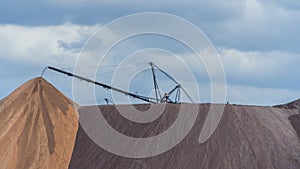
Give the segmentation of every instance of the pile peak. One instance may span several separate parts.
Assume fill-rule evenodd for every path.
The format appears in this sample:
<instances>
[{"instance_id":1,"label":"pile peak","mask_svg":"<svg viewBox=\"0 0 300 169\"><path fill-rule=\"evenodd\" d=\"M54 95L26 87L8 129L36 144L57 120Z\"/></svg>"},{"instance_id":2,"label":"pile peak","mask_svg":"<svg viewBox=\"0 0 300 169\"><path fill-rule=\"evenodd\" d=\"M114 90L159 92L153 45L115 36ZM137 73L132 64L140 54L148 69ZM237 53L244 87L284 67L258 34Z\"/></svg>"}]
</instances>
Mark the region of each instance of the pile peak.
<instances>
[{"instance_id":1,"label":"pile peak","mask_svg":"<svg viewBox=\"0 0 300 169\"><path fill-rule=\"evenodd\" d=\"M290 102L286 104L278 105L274 107L289 109L299 109L300 111L300 99L297 99L297 100Z\"/></svg>"},{"instance_id":2,"label":"pile peak","mask_svg":"<svg viewBox=\"0 0 300 169\"><path fill-rule=\"evenodd\" d=\"M43 168L48 169L53 168L67 168L72 153L78 125L78 117L72 101L65 96L52 85L40 76L24 83L1 102L2 106L0 110L0 148L2 152L0 155L0 165L4 168L18 169L21 168Z\"/></svg>"}]
</instances>

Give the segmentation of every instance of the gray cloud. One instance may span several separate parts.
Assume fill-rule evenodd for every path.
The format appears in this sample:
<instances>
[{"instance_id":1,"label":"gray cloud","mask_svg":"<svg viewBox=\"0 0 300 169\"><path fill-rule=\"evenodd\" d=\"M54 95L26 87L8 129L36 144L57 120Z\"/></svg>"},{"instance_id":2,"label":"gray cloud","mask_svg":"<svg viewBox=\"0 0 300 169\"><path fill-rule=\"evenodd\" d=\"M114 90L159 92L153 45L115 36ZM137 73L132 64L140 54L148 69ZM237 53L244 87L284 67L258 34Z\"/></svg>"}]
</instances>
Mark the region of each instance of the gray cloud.
<instances>
[{"instance_id":1,"label":"gray cloud","mask_svg":"<svg viewBox=\"0 0 300 169\"><path fill-rule=\"evenodd\" d=\"M283 88L295 90L299 89L298 84L300 77L300 70L298 69L300 61L299 54L283 52L273 51L264 52L258 51L242 51L234 49L219 49L219 53L220 53L227 77L229 83L236 85L250 86L264 88Z\"/></svg>"},{"instance_id":2,"label":"gray cloud","mask_svg":"<svg viewBox=\"0 0 300 169\"><path fill-rule=\"evenodd\" d=\"M229 48L235 48L243 50L277 50L299 52L300 48L298 48L299 40L298 36L300 28L300 11L293 8L299 6L298 2L290 0L286 1L270 1L250 0L230 1L220 0L206 1L202 0L198 1L191 0L183 1L168 0L163 2L159 1L153 1L141 2L137 0L125 1L116 0L112 1L102 0L77 0L73 1L69 0L27 1L20 2L4 0L0 6L0 22L27 25L50 25L71 22L77 24L88 24L92 25L98 23L105 24L112 20L122 16L138 12L153 11L170 13L187 19L203 30L217 46L225 46Z\"/></svg>"},{"instance_id":3,"label":"gray cloud","mask_svg":"<svg viewBox=\"0 0 300 169\"><path fill-rule=\"evenodd\" d=\"M278 97L291 100L299 94L299 68L298 70L300 48L297 46L300 42L299 38L300 22L299 2L291 0L283 1L276 0L272 1L249 0L233 1L218 0L208 1L195 1L191 0L185 1L170 0L162 2L158 1L141 2L137 0L131 1L113 1L79 0L73 1L69 0L27 1L5 0L0 2L0 44L0 65L2 70L0 82L3 86L2 95L8 94L13 88L12 82L20 83L31 77L38 75L42 67L48 64L60 66L74 64L76 56L87 37L93 33L99 24L103 25L119 17L137 12L154 11L171 13L187 19L203 30L218 48L224 64L229 84L230 99L236 102L240 99L244 103L254 103L258 100L262 103L268 104L282 101L274 99ZM161 45L154 39L150 39L138 45L130 43L119 49L126 49L135 50L155 43L154 47ZM201 82L207 82L207 76L200 77ZM62 90L67 91L67 87L59 86ZM180 53L179 47L172 51ZM173 45L162 45L167 48ZM268 93L264 96L263 95L264 90ZM167 44L167 40L160 42ZM93 62L92 59L86 62ZM58 81L54 78L53 82ZM65 24L67 22L73 24Z\"/></svg>"},{"instance_id":4,"label":"gray cloud","mask_svg":"<svg viewBox=\"0 0 300 169\"><path fill-rule=\"evenodd\" d=\"M300 8L300 3L299 1L291 0L264 0L260 2L263 2L275 5L281 8L289 9L294 10L299 10Z\"/></svg>"},{"instance_id":5,"label":"gray cloud","mask_svg":"<svg viewBox=\"0 0 300 169\"><path fill-rule=\"evenodd\" d=\"M259 1L253 0L247 0L245 7L242 14L238 17L224 22L216 22L205 25L203 29L207 32L209 36L212 40L217 46L225 46L229 48L234 48L242 50L249 50L272 51L282 51L299 52L300 47L299 49L298 45L300 41L298 37L300 28L300 12L281 8L267 3L263 3Z\"/></svg>"}]
</instances>

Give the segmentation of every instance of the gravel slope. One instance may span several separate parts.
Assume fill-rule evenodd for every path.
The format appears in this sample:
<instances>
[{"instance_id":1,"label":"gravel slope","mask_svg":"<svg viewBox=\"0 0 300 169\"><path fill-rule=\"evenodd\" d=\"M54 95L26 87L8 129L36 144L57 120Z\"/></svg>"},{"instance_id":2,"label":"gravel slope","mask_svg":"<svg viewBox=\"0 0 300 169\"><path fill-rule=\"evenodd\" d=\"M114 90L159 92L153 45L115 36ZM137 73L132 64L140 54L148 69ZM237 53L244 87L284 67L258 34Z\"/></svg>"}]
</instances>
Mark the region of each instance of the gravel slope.
<instances>
[{"instance_id":1,"label":"gravel slope","mask_svg":"<svg viewBox=\"0 0 300 169\"><path fill-rule=\"evenodd\" d=\"M217 129L210 139L202 145L198 143L199 135L210 106L209 104L191 105L188 106L199 106L199 113L196 122L191 131L182 142L172 149L160 155L148 158L136 159L122 157L112 154L97 146L86 134L80 125L78 131L74 150L69 168L72 169L194 169L198 168L209 169L300 169L300 143L296 132L289 121L290 116L297 113L297 111L271 107L246 106L226 105L222 119ZM129 121L120 115L114 106L99 106L100 110L107 121L115 130L132 137L147 137L155 135L164 131L173 123L177 116L180 105L168 104L164 114L154 121L148 124L140 124ZM92 106L79 108L79 115L83 113L90 113L98 107ZM141 110L146 109L148 105L137 105L136 107ZM125 105L118 107L125 110L129 107ZM105 131L96 131L100 133Z\"/></svg>"}]
</instances>

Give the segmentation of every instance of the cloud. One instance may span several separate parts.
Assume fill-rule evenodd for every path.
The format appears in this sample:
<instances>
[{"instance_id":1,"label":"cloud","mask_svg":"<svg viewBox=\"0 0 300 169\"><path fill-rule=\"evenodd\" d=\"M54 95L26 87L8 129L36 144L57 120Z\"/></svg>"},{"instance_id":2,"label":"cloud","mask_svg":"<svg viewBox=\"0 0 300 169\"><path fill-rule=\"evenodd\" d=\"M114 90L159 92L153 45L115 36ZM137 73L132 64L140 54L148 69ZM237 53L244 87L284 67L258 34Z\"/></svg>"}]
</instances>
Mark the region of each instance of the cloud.
<instances>
[{"instance_id":1,"label":"cloud","mask_svg":"<svg viewBox=\"0 0 300 169\"><path fill-rule=\"evenodd\" d=\"M299 79L300 75L300 70L298 69L300 61L299 53L294 53L275 51L242 51L235 49L220 48L219 50L225 69L228 81L232 83L236 83L240 85L256 86L274 88L289 88L293 89L298 88Z\"/></svg>"},{"instance_id":2,"label":"cloud","mask_svg":"<svg viewBox=\"0 0 300 169\"><path fill-rule=\"evenodd\" d=\"M119 0L57 0L35 1L31 0L24 2L17 2L14 0L5 0L0 2L0 22L34 25L43 24L57 24L68 21L70 22L82 24L106 23L114 19L137 12L150 12L148 11L162 12L174 14L189 19L194 19L207 22L216 21L220 21L235 17L241 13L242 9L243 1L234 1L217 0L207 1L203 0L197 1L193 0L183 1L168 0L163 2L155 0L153 1L146 1L142 2L138 0L121 1Z\"/></svg>"},{"instance_id":3,"label":"cloud","mask_svg":"<svg viewBox=\"0 0 300 169\"><path fill-rule=\"evenodd\" d=\"M49 65L60 67L73 67L81 48L89 37L92 34L101 27L99 24L90 26L65 23L66 24L47 26L34 26L10 25L0 25L0 43L4 45L0 45L0 65L3 71L0 72L1 79L0 82L4 87L7 94L14 88L9 82L10 80L15 81L20 84L31 77L38 75L44 66ZM225 69L228 85L228 100L236 103L267 104L283 102L286 100L291 100L299 96L299 81L300 71L297 66L300 62L300 58L298 53L275 50L266 51L256 50L242 50L234 48L218 47L218 51ZM148 53L148 62L151 55L162 68L169 72L185 86L190 93L194 88L182 69L184 65L178 66L178 62L185 60L189 67L195 74L200 87L200 94L201 100L210 102L210 86L206 71L199 61L194 60L195 56L190 55L180 50L171 51L181 58L181 60L164 59L170 57L164 53ZM145 38L149 40L140 47L140 42L146 39L140 39L137 41L131 40L123 42L123 46L116 47L114 52L111 53L112 58L107 59L105 64L114 64L133 52L139 50L146 48L153 42L156 45L150 47L160 47L159 42L166 44L168 41L158 39L154 40ZM51 81L61 90L69 96L72 96L72 87L70 79L63 80L56 78L49 73L46 77ZM86 65L96 64L97 58L88 58L84 59ZM114 39L114 32L107 32L105 40ZM101 37L98 37L97 41L101 43ZM166 49L172 45L162 46ZM168 60L168 64L164 64L166 60ZM1 94L5 95L3 91ZM163 81L162 83L168 84ZM225 84L219 84L220 86ZM95 48L101 50L100 48Z\"/></svg>"},{"instance_id":4,"label":"cloud","mask_svg":"<svg viewBox=\"0 0 300 169\"><path fill-rule=\"evenodd\" d=\"M300 8L300 3L299 1L291 0L283 0L285 1L279 0L266 0L263 2L275 5L281 8L289 9L294 10L299 10Z\"/></svg>"},{"instance_id":5,"label":"cloud","mask_svg":"<svg viewBox=\"0 0 300 169\"><path fill-rule=\"evenodd\" d=\"M294 53L279 51L262 51L256 50L250 51L246 51L230 48L218 48L217 50L224 68L227 84L227 99L232 102L242 104L246 104L269 105L282 103L296 99L300 97L299 82L300 84L300 70L298 69L300 61L299 53ZM177 54L189 63L188 66L196 75L200 91L201 101L210 102L211 96L211 82L204 67L197 62L193 56L186 54ZM184 79L185 74L177 74L176 78ZM217 89L222 87L225 84L220 84L215 81ZM175 72L179 70L175 68L171 69L167 66L168 69ZM190 91L194 91L195 87L189 87ZM199 53L200 57L203 53Z\"/></svg>"},{"instance_id":6,"label":"cloud","mask_svg":"<svg viewBox=\"0 0 300 169\"><path fill-rule=\"evenodd\" d=\"M289 102L298 99L300 95L300 90L292 90L285 88L264 88L252 86L248 86L232 85L229 84L227 87L228 95L227 97L229 102L233 104L243 104L264 105L275 105Z\"/></svg>"},{"instance_id":7,"label":"cloud","mask_svg":"<svg viewBox=\"0 0 300 169\"><path fill-rule=\"evenodd\" d=\"M88 26L66 23L66 24L50 26L38 26L32 27L28 26L5 24L7 25L0 25L0 68L1 66L0 79L1 87L0 97L3 97L7 95L14 89L29 79L40 75L40 73L44 67L48 65L60 67L74 67L75 62L81 48L89 36L101 26L99 25ZM63 82L60 78L50 75L46 77L56 84L58 88L65 92L70 96L72 87L69 79Z\"/></svg>"},{"instance_id":8,"label":"cloud","mask_svg":"<svg viewBox=\"0 0 300 169\"><path fill-rule=\"evenodd\" d=\"M43 25L60 24L66 22L70 22L78 24L88 24L92 25L96 23L104 24L123 16L138 12L147 12L151 11L171 13L187 19L206 32L214 44L221 46L243 50L263 50L267 51L274 50L279 50L299 52L300 48L298 47L299 41L298 37L300 26L300 21L299 2L292 0L281 1L277 0L273 1L269 0L264 1L258 0L247 0L233 1L217 0L207 1L201 0L197 1L193 0L183 1L168 0L163 3L157 0L144 2L136 0L125 1L115 0L111 1L105 0L51 0L40 2L30 0L25 2L9 1L5 0L2 6L0 4L0 23L12 23L26 25Z\"/></svg>"},{"instance_id":9,"label":"cloud","mask_svg":"<svg viewBox=\"0 0 300 169\"><path fill-rule=\"evenodd\" d=\"M299 52L299 47L296 45L299 43L299 39L297 35L299 35L300 24L300 12L284 8L267 3L263 1L253 0L246 0L244 5L242 14L235 18L221 22L217 22L207 25L204 29L209 35L213 42L220 46L225 46L229 48L234 48L242 50L251 50L274 51L282 51Z\"/></svg>"},{"instance_id":10,"label":"cloud","mask_svg":"<svg viewBox=\"0 0 300 169\"><path fill-rule=\"evenodd\" d=\"M99 25L91 26L83 26L66 23L66 24L54 26L45 26L31 27L16 25L0 25L0 43L2 44L0 47L0 53L1 59L12 60L18 62L22 62L26 64L39 65L51 64L60 65L68 65L66 66L74 65L74 62L81 48L84 44L88 37L99 28Z\"/></svg>"}]
</instances>

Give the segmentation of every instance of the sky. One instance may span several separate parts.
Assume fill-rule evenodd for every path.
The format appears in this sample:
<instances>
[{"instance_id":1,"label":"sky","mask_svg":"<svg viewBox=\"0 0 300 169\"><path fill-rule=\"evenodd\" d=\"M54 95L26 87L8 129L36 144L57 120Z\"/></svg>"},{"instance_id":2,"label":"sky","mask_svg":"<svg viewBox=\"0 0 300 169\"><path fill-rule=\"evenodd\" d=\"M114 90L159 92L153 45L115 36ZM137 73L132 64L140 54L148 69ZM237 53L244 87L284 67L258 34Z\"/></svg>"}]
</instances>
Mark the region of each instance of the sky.
<instances>
[{"instance_id":1,"label":"sky","mask_svg":"<svg viewBox=\"0 0 300 169\"><path fill-rule=\"evenodd\" d=\"M74 66L82 48L86 42L95 32L105 25L114 20L127 15L144 12L159 12L171 14L185 19L201 29L215 47L223 65L227 84L227 100L231 103L241 104L274 105L291 101L300 98L300 71L299 67L300 61L300 31L300 1L290 0L281 1L277 0L205 0L191 0L179 1L171 0L161 1L155 0L147 2L132 0L123 1L113 0L32 0L25 1L8 0L0 0L0 99L4 98L19 86L29 79L39 76L44 67L48 65L64 68L70 68ZM187 58L177 43L163 38L151 37L146 37L133 39L120 46L116 53L129 53L139 49L158 47L170 50L180 56ZM47 71L45 78L70 98L72 98L72 86L70 78ZM197 80L201 87L202 102L210 102L209 85L209 79L200 75ZM102 77L101 80L110 82L107 78ZM101 97L106 94L99 89ZM177 78L181 79L185 76L179 74ZM140 88L140 84L131 88ZM108 32L108 36L114 36Z\"/></svg>"}]
</instances>

